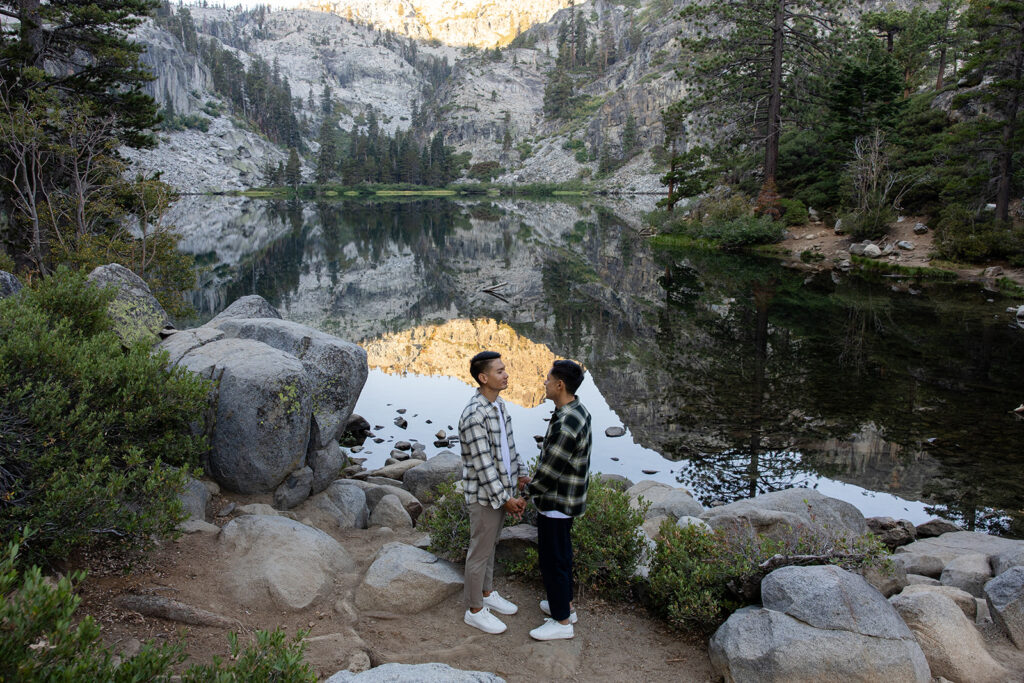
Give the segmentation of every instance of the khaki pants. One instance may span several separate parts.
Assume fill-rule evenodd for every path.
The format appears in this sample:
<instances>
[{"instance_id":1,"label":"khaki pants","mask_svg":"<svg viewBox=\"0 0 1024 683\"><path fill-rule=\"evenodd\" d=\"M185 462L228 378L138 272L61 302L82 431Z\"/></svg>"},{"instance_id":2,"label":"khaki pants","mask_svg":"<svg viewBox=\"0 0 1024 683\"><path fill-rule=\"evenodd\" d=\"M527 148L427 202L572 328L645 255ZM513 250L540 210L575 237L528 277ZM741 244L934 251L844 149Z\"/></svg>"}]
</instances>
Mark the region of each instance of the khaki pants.
<instances>
[{"instance_id":1,"label":"khaki pants","mask_svg":"<svg viewBox=\"0 0 1024 683\"><path fill-rule=\"evenodd\" d=\"M467 609L476 609L483 607L482 596L484 592L490 592L493 588L493 568L496 547L501 533L505 512L502 508L496 509L476 503L468 504L470 520L470 543L466 559L465 570L464 596Z\"/></svg>"}]
</instances>

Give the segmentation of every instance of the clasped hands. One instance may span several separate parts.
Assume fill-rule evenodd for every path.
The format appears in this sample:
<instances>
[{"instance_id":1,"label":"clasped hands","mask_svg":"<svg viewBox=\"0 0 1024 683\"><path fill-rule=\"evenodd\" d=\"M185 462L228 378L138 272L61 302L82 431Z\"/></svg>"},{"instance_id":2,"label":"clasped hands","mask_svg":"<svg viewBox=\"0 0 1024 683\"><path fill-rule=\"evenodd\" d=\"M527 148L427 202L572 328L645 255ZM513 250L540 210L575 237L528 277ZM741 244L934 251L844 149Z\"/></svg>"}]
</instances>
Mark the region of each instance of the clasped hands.
<instances>
[{"instance_id":1,"label":"clasped hands","mask_svg":"<svg viewBox=\"0 0 1024 683\"><path fill-rule=\"evenodd\" d=\"M509 499L503 506L503 509L517 520L521 519L526 507L526 501L523 497ZM521 491L530 481L530 477L526 476L520 476L517 481L517 488Z\"/></svg>"}]
</instances>

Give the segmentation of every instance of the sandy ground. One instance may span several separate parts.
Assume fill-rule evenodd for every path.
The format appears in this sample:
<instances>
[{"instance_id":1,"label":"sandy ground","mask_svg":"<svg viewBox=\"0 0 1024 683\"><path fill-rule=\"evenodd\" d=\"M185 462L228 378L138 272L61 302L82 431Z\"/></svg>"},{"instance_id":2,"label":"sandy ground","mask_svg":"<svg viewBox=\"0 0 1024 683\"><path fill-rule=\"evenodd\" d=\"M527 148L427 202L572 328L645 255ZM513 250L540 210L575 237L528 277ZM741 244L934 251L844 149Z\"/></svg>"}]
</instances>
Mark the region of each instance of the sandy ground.
<instances>
[{"instance_id":1,"label":"sandy ground","mask_svg":"<svg viewBox=\"0 0 1024 683\"><path fill-rule=\"evenodd\" d=\"M209 662L214 656L229 659L227 633L233 629L183 625L119 608L114 599L124 592L142 592L168 597L237 620L244 641L256 630L283 627L289 635L308 628L306 659L321 679L345 668L357 649L369 653L371 664L442 662L457 668L494 672L509 681L622 681L626 680L699 682L715 680L706 652L706 641L675 633L640 607L604 602L586 595L576 602L580 617L574 640L545 643L534 642L527 633L544 620L537 604L544 594L539 582L496 578L497 590L521 606L519 614L504 618L509 630L498 636L484 634L462 623L461 593L417 615L357 614L350 608L357 575L340 582L331 598L299 612L285 612L268 605L265 609L245 609L230 600L221 587L216 534L198 533L165 543L129 576L105 567L103 558L85 558L93 572L80 588L83 603L78 614L91 614L101 626L104 640L119 652L133 653L139 642L154 638L158 643L186 639L190 662ZM394 540L410 542L423 534L414 531L392 532L375 529L332 533L354 557L363 573L381 544ZM233 496L239 503L267 501ZM227 502L215 497L215 508Z\"/></svg>"},{"instance_id":2,"label":"sandy ground","mask_svg":"<svg viewBox=\"0 0 1024 683\"><path fill-rule=\"evenodd\" d=\"M848 235L838 235L823 223L812 223L788 228L792 237L781 242L778 246L789 251L792 261L807 269L819 269L832 268L836 259L848 257L848 248L853 241ZM906 216L902 221L891 224L889 236L874 242L884 249L886 245L894 245L900 241L908 241L914 245L914 250L909 251L896 248L891 255L880 260L906 267L929 267L933 258L933 233L930 231L921 235L914 234L913 229L918 222L928 225L928 216ZM994 278L984 278L985 267L962 266L954 270L961 278L990 285L994 283ZM1006 263L995 262L990 265L999 265L1004 271L1001 277L1009 278L1018 284L1024 286L1024 268L1012 268ZM800 261L800 253L808 250L822 255L824 260L806 265ZM949 264L943 263L942 268L948 268Z\"/></svg>"}]
</instances>

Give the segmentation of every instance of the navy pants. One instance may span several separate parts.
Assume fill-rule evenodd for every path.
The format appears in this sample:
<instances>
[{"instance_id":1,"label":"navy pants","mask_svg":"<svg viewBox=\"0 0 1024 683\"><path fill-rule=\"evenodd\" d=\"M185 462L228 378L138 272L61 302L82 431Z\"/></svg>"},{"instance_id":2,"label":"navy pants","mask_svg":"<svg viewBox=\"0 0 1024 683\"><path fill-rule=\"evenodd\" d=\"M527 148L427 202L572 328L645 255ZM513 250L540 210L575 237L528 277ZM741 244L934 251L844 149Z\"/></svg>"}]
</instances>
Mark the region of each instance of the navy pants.
<instances>
[{"instance_id":1,"label":"navy pants","mask_svg":"<svg viewBox=\"0 0 1024 683\"><path fill-rule=\"evenodd\" d=\"M568 619L570 614L570 603L573 598L573 551L571 541L572 518L562 519L554 519L541 515L537 516L539 565L552 617L558 621Z\"/></svg>"}]
</instances>

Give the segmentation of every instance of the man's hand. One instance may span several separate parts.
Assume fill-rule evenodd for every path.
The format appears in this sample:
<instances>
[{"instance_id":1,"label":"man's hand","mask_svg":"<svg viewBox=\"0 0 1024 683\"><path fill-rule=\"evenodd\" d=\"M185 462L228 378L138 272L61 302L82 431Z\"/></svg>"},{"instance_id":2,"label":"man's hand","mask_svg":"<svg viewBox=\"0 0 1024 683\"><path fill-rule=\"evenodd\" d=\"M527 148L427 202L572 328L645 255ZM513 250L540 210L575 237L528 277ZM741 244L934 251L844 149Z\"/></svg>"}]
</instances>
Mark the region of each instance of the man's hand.
<instances>
[{"instance_id":1,"label":"man's hand","mask_svg":"<svg viewBox=\"0 0 1024 683\"><path fill-rule=\"evenodd\" d=\"M511 498L503 505L503 509L517 520L521 519L526 506L526 501L521 498Z\"/></svg>"},{"instance_id":2,"label":"man's hand","mask_svg":"<svg viewBox=\"0 0 1024 683\"><path fill-rule=\"evenodd\" d=\"M528 476L520 476L517 481L517 485L519 490L523 490L527 484L529 484L532 479Z\"/></svg>"}]
</instances>

